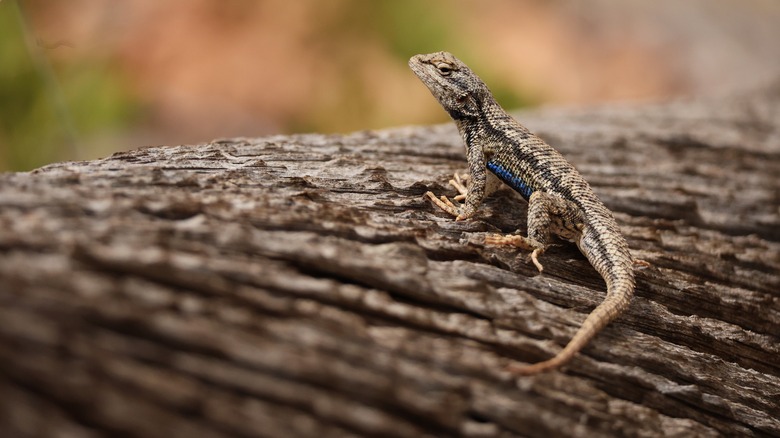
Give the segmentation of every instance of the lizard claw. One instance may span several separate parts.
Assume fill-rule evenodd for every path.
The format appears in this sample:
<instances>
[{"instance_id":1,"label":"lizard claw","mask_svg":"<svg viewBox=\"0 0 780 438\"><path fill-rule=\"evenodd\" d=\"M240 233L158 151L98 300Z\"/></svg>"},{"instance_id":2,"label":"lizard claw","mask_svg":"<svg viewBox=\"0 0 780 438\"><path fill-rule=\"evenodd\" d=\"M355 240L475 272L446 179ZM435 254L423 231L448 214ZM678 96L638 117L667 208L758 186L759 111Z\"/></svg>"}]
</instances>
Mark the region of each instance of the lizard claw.
<instances>
[{"instance_id":1,"label":"lizard claw","mask_svg":"<svg viewBox=\"0 0 780 438\"><path fill-rule=\"evenodd\" d=\"M652 264L644 260L640 259L635 259L633 262L635 268L638 269L643 269L648 268L652 266Z\"/></svg>"},{"instance_id":2,"label":"lizard claw","mask_svg":"<svg viewBox=\"0 0 780 438\"><path fill-rule=\"evenodd\" d=\"M457 218L460 214L457 207L445 196L440 196L442 197L438 198L431 192L429 191L424 194L437 206L444 211Z\"/></svg>"},{"instance_id":3,"label":"lizard claw","mask_svg":"<svg viewBox=\"0 0 780 438\"><path fill-rule=\"evenodd\" d=\"M538 255L540 255L543 251L542 249L538 248L532 252L530 256L532 261L537 268L540 274L543 272L543 266L538 260Z\"/></svg>"},{"instance_id":4,"label":"lizard claw","mask_svg":"<svg viewBox=\"0 0 780 438\"><path fill-rule=\"evenodd\" d=\"M434 204L444 211L455 217L458 222L469 218L474 215L476 209L470 208L463 204L457 205L452 202L448 197L444 196L437 197L430 191L425 193L425 196L431 200ZM459 195L453 199L457 200L459 196L466 196L464 195Z\"/></svg>"},{"instance_id":5,"label":"lizard claw","mask_svg":"<svg viewBox=\"0 0 780 438\"><path fill-rule=\"evenodd\" d=\"M458 200L466 199L465 198L468 192L467 188L464 184L465 182L465 178L462 179L458 173L454 173L453 179L449 180L449 184L453 186L457 190L459 194L453 199Z\"/></svg>"}]
</instances>

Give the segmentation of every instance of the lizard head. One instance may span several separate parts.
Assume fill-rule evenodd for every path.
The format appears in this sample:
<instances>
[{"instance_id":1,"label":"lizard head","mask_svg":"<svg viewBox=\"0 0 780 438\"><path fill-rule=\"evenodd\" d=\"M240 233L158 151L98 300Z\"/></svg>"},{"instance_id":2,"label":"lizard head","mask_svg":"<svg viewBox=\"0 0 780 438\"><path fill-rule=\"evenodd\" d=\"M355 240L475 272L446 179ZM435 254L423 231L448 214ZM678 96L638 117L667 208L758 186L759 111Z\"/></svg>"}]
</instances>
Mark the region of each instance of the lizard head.
<instances>
[{"instance_id":1,"label":"lizard head","mask_svg":"<svg viewBox=\"0 0 780 438\"><path fill-rule=\"evenodd\" d=\"M427 87L453 119L458 120L477 116L481 101L490 95L488 88L465 64L448 52L436 52L436 53L416 55L410 59L409 65L412 70Z\"/></svg>"}]
</instances>

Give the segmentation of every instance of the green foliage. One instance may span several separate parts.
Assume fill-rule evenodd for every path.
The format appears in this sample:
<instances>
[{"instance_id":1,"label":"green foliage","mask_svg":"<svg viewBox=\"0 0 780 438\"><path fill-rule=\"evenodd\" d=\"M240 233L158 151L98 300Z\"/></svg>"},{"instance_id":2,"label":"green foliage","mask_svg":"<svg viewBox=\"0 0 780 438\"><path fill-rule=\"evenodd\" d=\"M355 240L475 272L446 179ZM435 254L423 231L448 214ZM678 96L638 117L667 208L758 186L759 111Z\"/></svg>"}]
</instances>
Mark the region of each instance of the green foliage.
<instances>
[{"instance_id":1,"label":"green foliage","mask_svg":"<svg viewBox=\"0 0 780 438\"><path fill-rule=\"evenodd\" d=\"M135 118L137 108L118 75L101 61L81 59L77 62L50 67L43 48L37 46L40 56L31 55L25 40L25 29L20 22L16 3L3 1L0 5L0 94L0 170L28 170L56 160L83 158L95 155L94 151L84 150L91 136L126 127ZM73 50L63 46L56 50Z\"/></svg>"},{"instance_id":2,"label":"green foliage","mask_svg":"<svg viewBox=\"0 0 780 438\"><path fill-rule=\"evenodd\" d=\"M522 108L534 106L539 104L540 100L534 97L530 92L522 93L498 79L492 79L490 75L484 75L483 80L485 80L494 96L501 106L510 111Z\"/></svg>"},{"instance_id":3,"label":"green foliage","mask_svg":"<svg viewBox=\"0 0 780 438\"><path fill-rule=\"evenodd\" d=\"M425 1L409 0L377 0L373 1L349 0L340 5L339 18L323 27L320 36L332 41L362 41L370 38L379 42L391 53L404 60L415 54L448 49L454 50L451 45L457 41L455 30L448 17L452 10L446 0L429 0Z\"/></svg>"},{"instance_id":4,"label":"green foliage","mask_svg":"<svg viewBox=\"0 0 780 438\"><path fill-rule=\"evenodd\" d=\"M446 50L454 53L470 65L479 67L478 59L469 56L470 49L468 37L459 26L467 17L462 17L463 9L452 5L449 0L376 0L372 1L356 0L347 0L319 8L326 8L332 18L318 23L314 38L323 50L327 50L334 66L339 69L338 79L329 84L327 92L338 97L324 100L313 98L311 106L287 120L285 127L288 132L310 131L329 132L382 127L398 123L398 114L384 114L381 107L386 103L376 101L376 93L369 92L369 87L376 87L376 82L366 81L366 74L371 68L363 58L365 52L348 48L364 44L389 54L397 59L399 67L404 69L409 58L415 54ZM480 75L487 80L500 102L508 108L516 108L528 105L534 101L484 69L478 68ZM443 122L445 114L436 108L436 113ZM331 7L335 7L338 12L333 15ZM394 76L388 75L388 80L396 80ZM407 70L406 74L411 78L413 74ZM338 107L338 112L334 114L333 107Z\"/></svg>"},{"instance_id":5,"label":"green foliage","mask_svg":"<svg viewBox=\"0 0 780 438\"><path fill-rule=\"evenodd\" d=\"M390 51L404 61L415 54L442 50L457 51L458 42L453 24L449 17L452 13L452 9L447 1L386 0L373 3L377 31L386 42Z\"/></svg>"},{"instance_id":6,"label":"green foliage","mask_svg":"<svg viewBox=\"0 0 780 438\"><path fill-rule=\"evenodd\" d=\"M416 54L445 50L456 54L468 64L479 65L476 60L470 60L468 46L462 42L458 35L462 30L455 27L462 22L464 17L455 16L460 12L460 8L453 8L450 0L430 0L426 1L410 0L381 0L372 2L362 2L370 11L367 15L371 20L371 26L386 44L392 53L405 62L408 58ZM489 84L494 95L505 108L513 109L533 105L537 101L530 96L519 93L510 86L496 78L489 71L480 73Z\"/></svg>"}]
</instances>

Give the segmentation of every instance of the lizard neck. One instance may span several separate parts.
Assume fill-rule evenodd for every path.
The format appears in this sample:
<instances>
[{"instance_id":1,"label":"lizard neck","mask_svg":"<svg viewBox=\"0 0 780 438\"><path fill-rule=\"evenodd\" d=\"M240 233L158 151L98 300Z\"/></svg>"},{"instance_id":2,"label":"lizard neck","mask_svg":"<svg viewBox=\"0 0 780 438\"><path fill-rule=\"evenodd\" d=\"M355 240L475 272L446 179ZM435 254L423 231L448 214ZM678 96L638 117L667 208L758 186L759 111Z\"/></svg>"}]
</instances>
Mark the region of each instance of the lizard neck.
<instances>
[{"instance_id":1,"label":"lizard neck","mask_svg":"<svg viewBox=\"0 0 780 438\"><path fill-rule=\"evenodd\" d=\"M467 131L472 131L490 123L492 117L505 112L491 95L470 95L466 100L462 106L448 109L449 115L455 122L462 135Z\"/></svg>"},{"instance_id":2,"label":"lizard neck","mask_svg":"<svg viewBox=\"0 0 780 438\"><path fill-rule=\"evenodd\" d=\"M492 145L506 141L507 133L513 129L522 129L512 117L507 114L491 95L487 94L478 98L473 98L473 106L464 111L452 116L467 148L471 149L478 146L482 149L488 159L492 153Z\"/></svg>"}]
</instances>

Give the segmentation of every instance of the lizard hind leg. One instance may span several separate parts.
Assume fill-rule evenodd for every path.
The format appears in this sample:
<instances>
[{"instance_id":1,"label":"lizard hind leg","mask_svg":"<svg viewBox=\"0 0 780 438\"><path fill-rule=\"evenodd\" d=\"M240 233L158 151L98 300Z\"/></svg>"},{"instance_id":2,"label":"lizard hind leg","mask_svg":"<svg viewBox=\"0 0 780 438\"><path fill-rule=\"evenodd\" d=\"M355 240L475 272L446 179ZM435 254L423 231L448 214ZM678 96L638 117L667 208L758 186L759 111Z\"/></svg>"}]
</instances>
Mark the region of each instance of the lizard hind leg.
<instances>
[{"instance_id":1,"label":"lizard hind leg","mask_svg":"<svg viewBox=\"0 0 780 438\"><path fill-rule=\"evenodd\" d=\"M527 220L528 228L528 237L517 235L488 235L485 240L486 244L495 245L514 246L531 252L530 258L541 274L543 267L537 258L549 247L551 235L555 234L571 241L581 229L582 220L580 210L571 202L559 197L544 192L536 191L529 198L528 216Z\"/></svg>"}]
</instances>

